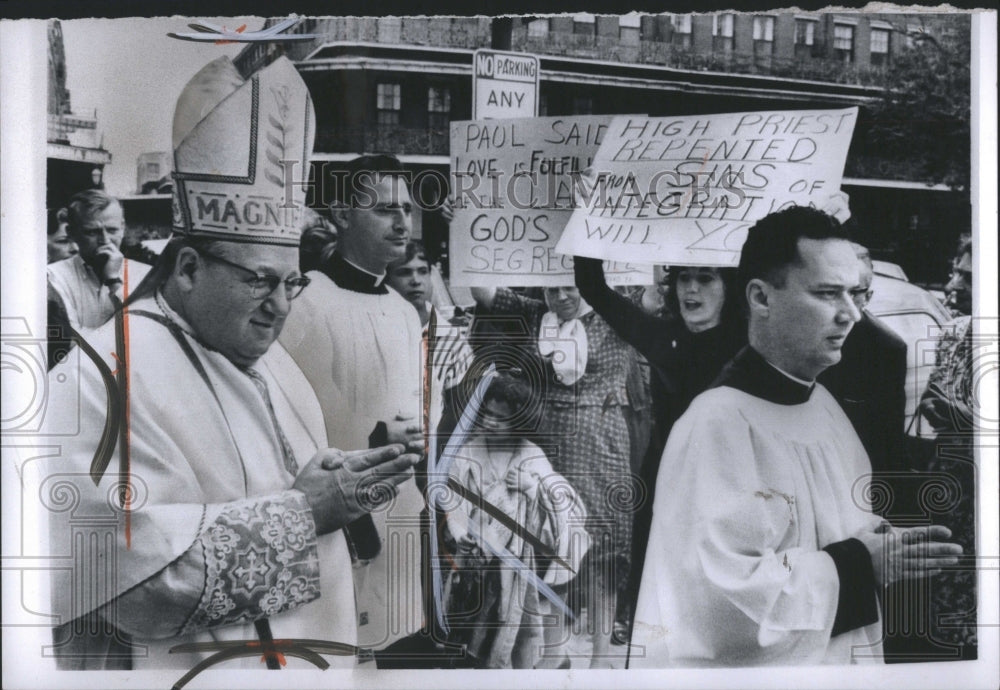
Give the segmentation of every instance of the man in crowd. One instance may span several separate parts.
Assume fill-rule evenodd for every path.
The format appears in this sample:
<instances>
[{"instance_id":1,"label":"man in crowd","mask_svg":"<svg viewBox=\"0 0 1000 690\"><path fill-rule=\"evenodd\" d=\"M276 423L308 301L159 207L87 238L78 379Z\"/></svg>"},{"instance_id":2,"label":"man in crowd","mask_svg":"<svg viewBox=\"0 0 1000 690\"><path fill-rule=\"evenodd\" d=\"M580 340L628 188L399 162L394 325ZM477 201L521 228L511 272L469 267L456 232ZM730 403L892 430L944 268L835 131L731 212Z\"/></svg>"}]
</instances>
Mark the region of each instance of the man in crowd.
<instances>
[{"instance_id":1,"label":"man in crowd","mask_svg":"<svg viewBox=\"0 0 1000 690\"><path fill-rule=\"evenodd\" d=\"M55 652L64 668L192 667L218 648L167 655L177 643L243 641L254 654L232 663L259 669L262 652L273 669L280 661L260 644L270 639L309 639L354 644L357 630L348 551L341 528L387 499L397 485L410 478L417 458L398 445L347 453L328 447L320 405L304 376L276 340L295 299L309 281L298 272L299 195L288 209L283 185L269 161L278 137L249 135L283 122L288 155L311 150L313 131L300 125L315 121L305 85L288 59L281 58L245 82L228 58L219 58L196 74L181 93L174 119L175 176L173 236L157 265L121 315L92 334L92 355L75 368L64 362L52 372L53 380L70 383L50 386L48 430L79 429L74 435L55 437L61 448L39 490L49 510L53 559L69 559L71 567L54 570L52 592L61 624L55 631ZM89 216L105 235L121 216L117 210ZM351 654L332 659L337 665L352 665Z\"/></svg>"},{"instance_id":2,"label":"man in crowd","mask_svg":"<svg viewBox=\"0 0 1000 690\"><path fill-rule=\"evenodd\" d=\"M907 344L866 308L872 296L873 266L869 251L858 243L852 243L859 265L859 282L852 292L853 300L861 317L849 333L842 347L840 361L819 374L817 381L825 386L843 408L865 448L874 471L880 473L901 470L904 457L902 444L905 424L907 353Z\"/></svg>"},{"instance_id":3,"label":"man in crowd","mask_svg":"<svg viewBox=\"0 0 1000 690\"><path fill-rule=\"evenodd\" d=\"M412 204L404 169L394 156L363 156L350 162L337 199L331 210L337 233L336 250L320 271L311 272L312 283L286 323L280 339L309 381L320 400L330 441L337 447L362 447L372 443L421 440L421 326L414 307L385 284L388 264L403 257L412 229ZM360 638L365 646L383 648L423 627L419 515L425 503L414 481L406 483L390 510L377 512L351 526L348 533L358 562L355 572L355 586L358 594Z\"/></svg>"},{"instance_id":4,"label":"man in crowd","mask_svg":"<svg viewBox=\"0 0 1000 690\"><path fill-rule=\"evenodd\" d=\"M972 337L972 286L973 282L972 245L970 237L966 236L961 239L958 252L954 259L951 277L946 287L947 303L957 315L952 325L941 334L936 353L936 368L929 378L927 389L922 394L919 409L937 433L954 434L971 434L974 427L974 377Z\"/></svg>"},{"instance_id":5,"label":"man in crowd","mask_svg":"<svg viewBox=\"0 0 1000 690\"><path fill-rule=\"evenodd\" d=\"M946 474L959 490L952 492L942 522L952 527L956 541L964 547L967 563L976 563L976 498L978 473L974 453L983 420L979 413L977 395L981 391L979 378L992 360L986 354L992 343L988 337L974 337L976 322L972 316L973 263L971 238L966 235L960 239L957 253L952 262L951 278L946 288L947 302L958 315L940 334L936 350L935 367L921 396L918 407L926 433L928 425L936 434L933 444L918 457L918 469L938 475ZM929 600L920 601L920 612L929 611L930 624L923 639L906 651L917 651L929 658L976 658L978 642L975 616L968 614L977 610L977 579L975 568L964 567L945 574L930 593Z\"/></svg>"},{"instance_id":6,"label":"man in crowd","mask_svg":"<svg viewBox=\"0 0 1000 690\"><path fill-rule=\"evenodd\" d=\"M92 189L77 193L71 198L67 207L67 234L80 250L74 256L48 265L47 270L50 297L58 303L70 325L77 329L92 329L104 324L125 297L125 291L134 289L149 270L147 265L125 259L120 250L125 228L122 207L118 201L101 190Z\"/></svg>"},{"instance_id":7,"label":"man in crowd","mask_svg":"<svg viewBox=\"0 0 1000 690\"><path fill-rule=\"evenodd\" d=\"M846 663L880 660L879 589L903 577L921 577L957 562L960 546L937 541L951 536L945 527L895 529L872 514L855 488L856 481L872 472L865 450L840 407L826 389L813 383L820 373L840 360L843 343L860 316L851 294L858 284L858 261L839 223L825 213L800 206L769 215L751 227L738 268L749 310L749 344L721 373L713 388L698 396L674 427L667 444L655 496L654 516L636 616L633 659L643 666L729 666Z\"/></svg>"},{"instance_id":8,"label":"man in crowd","mask_svg":"<svg viewBox=\"0 0 1000 690\"><path fill-rule=\"evenodd\" d=\"M950 279L945 288L946 296L946 306L950 308L956 316L968 316L972 314L973 265L972 256L972 244L970 236L966 235L960 240L958 252L953 261Z\"/></svg>"}]
</instances>

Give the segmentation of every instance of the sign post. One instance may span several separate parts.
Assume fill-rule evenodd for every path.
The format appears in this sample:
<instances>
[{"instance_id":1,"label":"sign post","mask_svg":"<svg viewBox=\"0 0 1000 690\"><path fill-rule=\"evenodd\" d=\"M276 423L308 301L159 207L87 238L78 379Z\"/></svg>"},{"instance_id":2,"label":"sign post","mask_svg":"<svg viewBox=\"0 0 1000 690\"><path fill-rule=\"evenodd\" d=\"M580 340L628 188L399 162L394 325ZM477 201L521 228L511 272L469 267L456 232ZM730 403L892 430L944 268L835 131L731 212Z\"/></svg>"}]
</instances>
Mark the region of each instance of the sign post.
<instances>
[{"instance_id":1,"label":"sign post","mask_svg":"<svg viewBox=\"0 0 1000 690\"><path fill-rule=\"evenodd\" d=\"M480 49L473 54L473 101L472 116L473 120L499 118L536 117L538 113L538 102L540 61L535 55Z\"/></svg>"}]
</instances>

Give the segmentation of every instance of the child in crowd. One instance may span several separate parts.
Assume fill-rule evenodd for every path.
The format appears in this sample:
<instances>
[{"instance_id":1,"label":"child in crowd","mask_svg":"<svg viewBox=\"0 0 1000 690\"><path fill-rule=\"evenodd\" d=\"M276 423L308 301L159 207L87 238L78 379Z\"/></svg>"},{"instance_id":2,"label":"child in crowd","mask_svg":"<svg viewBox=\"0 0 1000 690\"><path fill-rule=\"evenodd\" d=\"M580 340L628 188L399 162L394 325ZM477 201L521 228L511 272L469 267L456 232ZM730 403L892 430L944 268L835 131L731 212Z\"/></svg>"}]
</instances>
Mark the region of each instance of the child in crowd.
<instances>
[{"instance_id":1,"label":"child in crowd","mask_svg":"<svg viewBox=\"0 0 1000 690\"><path fill-rule=\"evenodd\" d=\"M466 644L470 665L483 668L534 668L543 644L543 615L555 611L553 604L531 581L530 574L512 566L510 556L517 559L549 587L563 585L571 579L589 545L585 528L586 510L575 491L561 475L555 473L544 452L525 437L537 428L541 412L540 394L517 370L498 374L484 396L477 428L457 454L448 476L468 491L447 514L445 538L454 555L454 565L445 583L445 605L453 642ZM490 514L489 503L531 535L520 534ZM548 553L529 543L536 538ZM557 620L548 615L548 624L555 626Z\"/></svg>"}]
</instances>

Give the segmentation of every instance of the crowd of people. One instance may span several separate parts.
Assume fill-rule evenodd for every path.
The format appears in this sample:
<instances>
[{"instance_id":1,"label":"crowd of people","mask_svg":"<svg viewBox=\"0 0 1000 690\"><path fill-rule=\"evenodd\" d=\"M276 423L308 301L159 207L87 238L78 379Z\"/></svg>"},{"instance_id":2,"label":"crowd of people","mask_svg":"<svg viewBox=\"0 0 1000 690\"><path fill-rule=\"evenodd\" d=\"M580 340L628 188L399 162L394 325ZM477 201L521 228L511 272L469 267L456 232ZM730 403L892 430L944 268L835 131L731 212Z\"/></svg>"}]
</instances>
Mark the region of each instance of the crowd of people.
<instances>
[{"instance_id":1,"label":"crowd of people","mask_svg":"<svg viewBox=\"0 0 1000 690\"><path fill-rule=\"evenodd\" d=\"M714 666L873 662L915 643L883 627L896 582L934 580L974 546L972 465L961 465L962 507L945 525L894 526L856 491L858 480L914 468L905 448L906 343L868 311L873 271L869 253L845 231L846 198L825 210L791 206L752 225L737 268L670 266L656 270L661 283L632 292L608 286L600 260L574 257L575 284L541 289L476 288L473 319L435 307L432 257L412 235L414 210L403 166L391 155L364 156L348 163L342 195L327 209L303 209L304 190L295 189L297 210L251 228L248 213L211 217L205 198L232 204L283 204L287 190L266 166L282 137L239 138L248 121L298 138L287 150L312 150L311 105L304 82L283 58L247 81L222 57L198 73L181 94L173 124L176 167L174 233L154 267L123 258L124 215L118 201L97 189L78 193L49 222L50 375L75 382L53 390L52 424L79 417L82 432L64 441L50 472L72 483L79 511L52 510L52 552L74 554L74 567L57 574L55 652L62 668L193 667L220 640L264 645L276 639L325 640L346 645L340 664L373 663L380 668L570 668L574 633L585 631L589 666ZM965 318L943 343L919 412L939 433L971 438L974 416L970 375L971 321ZM953 308L971 313L971 243L962 244L948 289ZM73 552L75 512L110 518L113 536ZM83 597L72 595L100 561L115 575ZM219 175L248 159L263 172L246 176ZM74 364L65 354L76 345L87 355ZM926 617L948 605L938 595ZM946 642L974 647L974 635ZM250 91L283 95L250 101Z\"/></svg>"}]
</instances>

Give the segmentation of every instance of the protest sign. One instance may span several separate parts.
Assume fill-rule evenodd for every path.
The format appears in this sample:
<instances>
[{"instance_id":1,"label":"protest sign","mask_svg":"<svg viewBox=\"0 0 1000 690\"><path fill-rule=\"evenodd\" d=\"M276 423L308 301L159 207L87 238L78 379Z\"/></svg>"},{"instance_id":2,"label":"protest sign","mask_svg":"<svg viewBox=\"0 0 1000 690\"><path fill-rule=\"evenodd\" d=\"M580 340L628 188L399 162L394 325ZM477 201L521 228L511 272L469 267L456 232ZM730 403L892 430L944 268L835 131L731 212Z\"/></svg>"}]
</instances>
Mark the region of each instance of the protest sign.
<instances>
[{"instance_id":1,"label":"protest sign","mask_svg":"<svg viewBox=\"0 0 1000 690\"><path fill-rule=\"evenodd\" d=\"M748 228L760 218L789 205L812 205L822 209L825 200L840 188L845 160L859 110L855 107L837 110L779 111L655 118L630 116L614 117L593 163L598 177L588 204L574 212L555 250L560 253L615 260L692 265L735 266Z\"/></svg>"},{"instance_id":2,"label":"protest sign","mask_svg":"<svg viewBox=\"0 0 1000 690\"><path fill-rule=\"evenodd\" d=\"M569 116L556 117L463 121L451 123L451 167L455 214L450 226L450 282L456 286L556 286L573 284L572 257L556 254L554 247L573 211L573 175L590 166L611 121L611 116ZM649 267L631 264L608 264L605 271L612 284L645 284L653 282Z\"/></svg>"}]
</instances>

